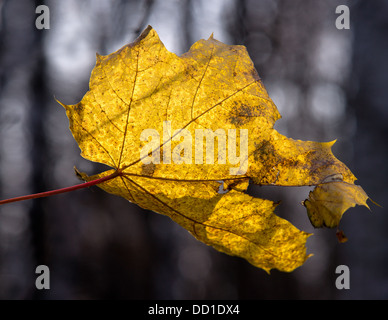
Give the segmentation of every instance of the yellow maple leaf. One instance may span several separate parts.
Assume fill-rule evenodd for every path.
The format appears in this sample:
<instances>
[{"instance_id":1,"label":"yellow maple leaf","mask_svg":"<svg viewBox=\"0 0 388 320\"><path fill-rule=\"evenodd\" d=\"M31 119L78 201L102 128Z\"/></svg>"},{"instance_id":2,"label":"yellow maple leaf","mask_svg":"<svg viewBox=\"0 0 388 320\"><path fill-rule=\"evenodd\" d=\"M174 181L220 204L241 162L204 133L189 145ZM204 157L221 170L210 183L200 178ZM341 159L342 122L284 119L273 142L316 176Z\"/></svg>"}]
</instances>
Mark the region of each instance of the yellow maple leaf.
<instances>
[{"instance_id":1,"label":"yellow maple leaf","mask_svg":"<svg viewBox=\"0 0 388 320\"><path fill-rule=\"evenodd\" d=\"M179 57L166 49L155 31L149 25L136 41L107 56L97 55L97 61L90 78L89 90L77 105L64 105L73 135L86 159L106 164L114 169L92 176L80 173L85 182L108 177L99 187L108 192L126 198L142 207L168 216L186 229L199 240L225 253L242 257L254 265L268 271L274 268L284 271L291 271L303 264L308 257L305 244L309 234L299 230L290 223L274 214L276 204L272 201L255 198L245 194L249 181L262 185L296 186L319 185L329 177L341 177L341 182L354 186L355 177L346 166L335 158L331 151L332 143L306 142L287 138L272 128L281 116L263 86L245 47L223 44L212 37L196 42L188 52ZM314 216L320 215L321 208L312 200L304 202L308 209L314 207ZM337 197L343 191L328 189L324 195L328 199ZM353 191L349 190L347 197L354 197Z\"/></svg>"}]
</instances>

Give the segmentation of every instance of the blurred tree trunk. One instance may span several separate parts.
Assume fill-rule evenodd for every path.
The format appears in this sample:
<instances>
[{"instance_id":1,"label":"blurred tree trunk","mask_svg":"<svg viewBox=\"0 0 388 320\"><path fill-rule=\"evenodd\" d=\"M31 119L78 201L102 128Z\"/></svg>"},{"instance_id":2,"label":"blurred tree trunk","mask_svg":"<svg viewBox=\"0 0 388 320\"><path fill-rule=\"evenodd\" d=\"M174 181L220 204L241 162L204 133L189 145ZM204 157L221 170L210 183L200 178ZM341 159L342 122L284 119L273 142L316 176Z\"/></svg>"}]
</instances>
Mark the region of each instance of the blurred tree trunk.
<instances>
[{"instance_id":1,"label":"blurred tree trunk","mask_svg":"<svg viewBox=\"0 0 388 320\"><path fill-rule=\"evenodd\" d=\"M359 1L350 9L351 17L351 28L354 32L353 47L353 64L349 94L349 113L354 113L356 120L355 133L353 138L354 156L352 169L363 187L372 199L385 207L387 190L385 185L388 174L388 168L386 161L388 154L387 144L388 134L388 36L388 1ZM349 224L349 233L356 235L351 240L354 244L348 257L350 270L354 279L350 293L354 297L360 299L384 299L388 298L387 284L388 278L386 269L388 262L387 255L382 255L377 252L388 252L386 230L388 222L387 215L382 210L371 204L372 215L361 208L357 208L352 213L352 220Z\"/></svg>"},{"instance_id":2,"label":"blurred tree trunk","mask_svg":"<svg viewBox=\"0 0 388 320\"><path fill-rule=\"evenodd\" d=\"M4 1L1 5L0 87L1 155L5 169L1 167L3 192L2 196L11 197L24 194L39 192L46 190L45 173L48 168L46 135L44 130L47 122L46 116L45 63L44 58L43 39L45 30L36 30L35 25L35 9L42 1L31 2L27 3L22 1ZM44 292L35 289L35 267L40 264L47 264L43 200L36 200L29 203L18 203L1 207L1 214L2 231L5 235L4 240L5 245L0 246L0 256L3 260L0 266L0 275L7 275L0 278L0 285L2 297L7 299L18 298L43 298Z\"/></svg>"},{"instance_id":3,"label":"blurred tree trunk","mask_svg":"<svg viewBox=\"0 0 388 320\"><path fill-rule=\"evenodd\" d=\"M47 138L45 130L47 121L47 101L46 70L46 62L43 42L46 30L45 29L29 28L33 40L29 58L32 64L32 68L30 76L30 104L28 120L28 127L31 137L31 159L30 157L32 171L31 180L31 193L36 193L48 190L47 175L50 164L48 153L48 147ZM33 250L34 265L33 270L39 265L48 265L47 246L45 216L45 209L44 204L46 199L39 198L32 201L29 212L31 232L31 239ZM44 297L46 290L35 290L32 290L32 298L39 299ZM35 7L44 4L44 1L35 0Z\"/></svg>"}]
</instances>

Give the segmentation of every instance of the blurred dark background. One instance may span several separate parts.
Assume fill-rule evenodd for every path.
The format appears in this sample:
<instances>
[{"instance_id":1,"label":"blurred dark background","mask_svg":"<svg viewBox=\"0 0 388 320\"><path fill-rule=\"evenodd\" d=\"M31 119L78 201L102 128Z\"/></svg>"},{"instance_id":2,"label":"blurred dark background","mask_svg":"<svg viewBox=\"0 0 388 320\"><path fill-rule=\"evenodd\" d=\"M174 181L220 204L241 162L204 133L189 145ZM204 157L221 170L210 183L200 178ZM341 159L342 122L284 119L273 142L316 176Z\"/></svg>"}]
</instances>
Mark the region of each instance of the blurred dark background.
<instances>
[{"instance_id":1,"label":"blurred dark background","mask_svg":"<svg viewBox=\"0 0 388 320\"><path fill-rule=\"evenodd\" d=\"M168 50L180 54L186 52L192 43L213 33L215 38L226 43L245 45L268 91L283 117L275 126L278 131L296 139L323 141L338 139L333 149L336 156L348 165L370 197L385 208L371 205L372 213L365 208L357 207L345 213L340 226L350 240L339 245L333 229L314 230L300 202L306 198L310 188L249 188L252 194L283 202L276 211L301 229L315 234L307 240L308 252L315 255L291 274L273 270L270 276L241 259L223 254L197 241L186 231L166 217L143 210L123 199L108 194L95 187L62 195L0 206L0 299L329 299L388 299L388 218L386 214L388 111L388 1L304 0L164 0L124 1L116 0L0 1L0 199L79 184L72 167L93 174L105 168L83 159L70 131L64 109L56 103L55 98L67 104L77 103L88 89L88 81L95 62L95 52L106 55L133 41L149 23L155 28ZM35 289L35 267L45 263L50 269L50 290ZM335 8L342 3L350 7L350 29L337 30ZM350 269L350 290L337 290L335 268L343 263ZM42 3L50 8L50 29L37 30L35 8Z\"/></svg>"}]
</instances>

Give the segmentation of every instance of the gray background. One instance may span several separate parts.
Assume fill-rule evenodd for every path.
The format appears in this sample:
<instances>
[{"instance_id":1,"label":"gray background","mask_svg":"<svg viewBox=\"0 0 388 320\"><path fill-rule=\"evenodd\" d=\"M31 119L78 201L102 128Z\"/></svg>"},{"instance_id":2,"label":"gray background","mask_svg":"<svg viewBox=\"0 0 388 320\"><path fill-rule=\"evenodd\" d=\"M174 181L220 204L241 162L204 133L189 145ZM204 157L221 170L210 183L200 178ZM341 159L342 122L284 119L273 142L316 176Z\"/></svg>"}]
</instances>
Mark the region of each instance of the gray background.
<instances>
[{"instance_id":1,"label":"gray background","mask_svg":"<svg viewBox=\"0 0 388 320\"><path fill-rule=\"evenodd\" d=\"M192 43L213 33L215 38L229 44L245 44L269 93L283 117L274 128L294 139L325 141L338 140L333 149L336 156L349 166L371 198L386 208L387 148L388 84L388 1L236 0L163 0L148 1L90 0L42 1L2 0L0 6L0 199L74 185L80 182L73 173L73 166L89 173L99 173L105 167L84 160L69 130L64 110L53 97L67 104L77 103L88 89L88 80L95 61L95 52L106 55L133 41L149 23L155 28L168 50L180 54L186 52ZM306 198L310 188L280 188L250 187L250 194L282 202L276 213L305 231L315 233L307 242L308 252L315 255L293 273L272 272L270 276L241 259L222 254L199 242L168 218L142 209L135 205L93 187L63 195L0 206L0 299L148 299L388 299L387 219L386 210L372 205L372 214L365 208L350 209L344 216L340 225L350 241L339 245L334 230L314 230L300 202ZM35 290L35 267L41 263L50 267L50 290ZM50 8L50 30L35 29L35 9L41 3ZM350 7L350 30L337 30L335 9L340 3ZM335 268L342 263L350 268L350 290L337 290Z\"/></svg>"}]
</instances>

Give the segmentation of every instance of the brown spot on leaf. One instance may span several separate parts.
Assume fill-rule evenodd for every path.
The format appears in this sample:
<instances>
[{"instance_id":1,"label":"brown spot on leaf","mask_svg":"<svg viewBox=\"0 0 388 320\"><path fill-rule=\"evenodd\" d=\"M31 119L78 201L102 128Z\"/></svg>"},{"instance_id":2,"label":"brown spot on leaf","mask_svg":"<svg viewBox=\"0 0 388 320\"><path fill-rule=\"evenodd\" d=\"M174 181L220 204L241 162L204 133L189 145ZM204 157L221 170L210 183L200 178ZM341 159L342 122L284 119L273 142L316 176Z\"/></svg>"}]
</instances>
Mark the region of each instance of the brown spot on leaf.
<instances>
[{"instance_id":1,"label":"brown spot on leaf","mask_svg":"<svg viewBox=\"0 0 388 320\"><path fill-rule=\"evenodd\" d=\"M255 80L260 81L261 79L256 69L254 68L252 69L251 70L251 75Z\"/></svg>"},{"instance_id":2,"label":"brown spot on leaf","mask_svg":"<svg viewBox=\"0 0 388 320\"><path fill-rule=\"evenodd\" d=\"M148 176L152 176L154 172L156 167L154 163L149 163L151 164L143 164L142 167L142 175Z\"/></svg>"},{"instance_id":3,"label":"brown spot on leaf","mask_svg":"<svg viewBox=\"0 0 388 320\"><path fill-rule=\"evenodd\" d=\"M84 108L83 107L82 102L80 102L74 106L74 110L77 112L82 112Z\"/></svg>"},{"instance_id":4,"label":"brown spot on leaf","mask_svg":"<svg viewBox=\"0 0 388 320\"><path fill-rule=\"evenodd\" d=\"M235 104L230 113L229 121L234 125L238 127L239 127L246 124L250 122L253 117L257 117L261 116L261 113L258 107L254 107L244 104L237 104L235 101Z\"/></svg>"}]
</instances>

